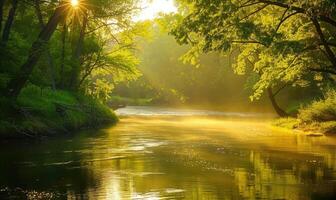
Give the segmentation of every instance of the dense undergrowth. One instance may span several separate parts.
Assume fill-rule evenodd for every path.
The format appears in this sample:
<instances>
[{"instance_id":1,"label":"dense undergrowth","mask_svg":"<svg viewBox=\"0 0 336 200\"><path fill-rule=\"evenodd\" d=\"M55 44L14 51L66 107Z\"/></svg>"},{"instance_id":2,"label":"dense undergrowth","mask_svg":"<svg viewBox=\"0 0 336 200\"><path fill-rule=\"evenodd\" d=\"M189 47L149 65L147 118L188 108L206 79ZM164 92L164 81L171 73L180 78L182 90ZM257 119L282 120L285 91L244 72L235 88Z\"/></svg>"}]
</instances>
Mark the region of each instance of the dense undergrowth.
<instances>
[{"instance_id":1,"label":"dense undergrowth","mask_svg":"<svg viewBox=\"0 0 336 200\"><path fill-rule=\"evenodd\" d=\"M29 85L23 89L18 98L16 104L10 106L11 105L5 97L1 97L0 130L0 137L3 138L30 137L35 137L56 135L62 133L69 133L74 130L87 127L96 127L104 124L117 122L118 119L111 109L90 97L65 91L59 90L54 91L50 89L42 89L33 85Z\"/></svg>"},{"instance_id":2,"label":"dense undergrowth","mask_svg":"<svg viewBox=\"0 0 336 200\"><path fill-rule=\"evenodd\" d=\"M299 129L304 131L313 132L319 132L329 134L336 134L336 90L329 90L322 99L316 100L307 106L299 109L298 112L297 118L281 118L274 122L274 125L281 127L292 129Z\"/></svg>"}]
</instances>

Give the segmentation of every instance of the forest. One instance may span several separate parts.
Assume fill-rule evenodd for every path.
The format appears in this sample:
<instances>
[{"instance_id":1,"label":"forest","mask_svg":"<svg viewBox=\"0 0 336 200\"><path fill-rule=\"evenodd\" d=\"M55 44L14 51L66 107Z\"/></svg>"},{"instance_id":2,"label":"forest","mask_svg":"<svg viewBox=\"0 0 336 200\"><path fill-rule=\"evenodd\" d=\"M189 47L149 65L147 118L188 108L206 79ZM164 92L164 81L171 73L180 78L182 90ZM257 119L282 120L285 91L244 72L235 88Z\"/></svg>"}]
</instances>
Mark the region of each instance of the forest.
<instances>
[{"instance_id":1,"label":"forest","mask_svg":"<svg viewBox=\"0 0 336 200\"><path fill-rule=\"evenodd\" d=\"M273 108L277 115L284 118L274 123L280 126L318 130L325 132L335 132L335 76L336 72L335 5L333 1L318 0L314 1L226 1L176 1L178 12L172 13L162 13L154 19L137 21L133 18L141 9L141 2L135 0L39 1L2 0L0 4L1 60L0 82L1 92L1 134L11 136L7 133L17 133L32 136L38 132L51 132L101 124L105 121L115 122L118 118L110 111L111 107L130 105L163 105L205 107L214 107L219 109L268 112Z\"/></svg>"},{"instance_id":2,"label":"forest","mask_svg":"<svg viewBox=\"0 0 336 200\"><path fill-rule=\"evenodd\" d=\"M133 12L138 9L135 1L89 1L85 2L73 1L22 1L18 0L12 1L1 0L0 5L1 11L0 15L1 23L0 29L2 34L1 41L1 132L8 136L12 133L33 137L42 132L53 134L58 131L62 132L86 126L92 126L109 122L116 122L117 118L104 103L114 82L133 79L139 76L136 67L138 62L134 50L134 35L140 36L142 31L139 27L131 25L131 17Z\"/></svg>"},{"instance_id":3,"label":"forest","mask_svg":"<svg viewBox=\"0 0 336 200\"><path fill-rule=\"evenodd\" d=\"M141 11L141 1L131 0L40 1L1 0L0 4L1 60L0 82L1 94L1 132L3 136L19 135L32 136L44 132L66 131L84 126L93 126L107 122L116 122L117 118L110 108L128 105L159 105L188 106L231 110L269 112L273 109L282 119L274 123L280 126L335 132L335 109L336 39L335 3L331 0L301 1L266 1L258 0L236 1L180 0L175 2L179 12L169 13L162 13L154 19L134 20L134 16Z\"/></svg>"},{"instance_id":4,"label":"forest","mask_svg":"<svg viewBox=\"0 0 336 200\"><path fill-rule=\"evenodd\" d=\"M0 0L0 199L198 199L308 199L336 199L336 0Z\"/></svg>"}]
</instances>

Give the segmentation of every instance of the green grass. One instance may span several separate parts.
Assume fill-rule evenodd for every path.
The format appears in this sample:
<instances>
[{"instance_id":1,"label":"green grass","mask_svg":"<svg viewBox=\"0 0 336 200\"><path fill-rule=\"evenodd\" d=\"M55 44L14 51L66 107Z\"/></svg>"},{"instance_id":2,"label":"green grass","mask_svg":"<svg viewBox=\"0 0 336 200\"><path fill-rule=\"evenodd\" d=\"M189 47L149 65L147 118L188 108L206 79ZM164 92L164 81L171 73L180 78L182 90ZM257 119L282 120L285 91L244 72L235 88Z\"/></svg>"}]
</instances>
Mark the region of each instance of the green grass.
<instances>
[{"instance_id":1,"label":"green grass","mask_svg":"<svg viewBox=\"0 0 336 200\"><path fill-rule=\"evenodd\" d=\"M18 98L15 107L15 112L11 109L9 109L9 104L7 99L3 98L0 99L2 113L0 116L0 137L12 137L27 136L56 135L62 132L67 132L71 130L75 130L86 127L95 127L109 123L116 123L118 119L111 109L96 100L89 97L61 90L53 91L50 89L45 89L41 90L38 86L30 85L23 89Z\"/></svg>"}]
</instances>

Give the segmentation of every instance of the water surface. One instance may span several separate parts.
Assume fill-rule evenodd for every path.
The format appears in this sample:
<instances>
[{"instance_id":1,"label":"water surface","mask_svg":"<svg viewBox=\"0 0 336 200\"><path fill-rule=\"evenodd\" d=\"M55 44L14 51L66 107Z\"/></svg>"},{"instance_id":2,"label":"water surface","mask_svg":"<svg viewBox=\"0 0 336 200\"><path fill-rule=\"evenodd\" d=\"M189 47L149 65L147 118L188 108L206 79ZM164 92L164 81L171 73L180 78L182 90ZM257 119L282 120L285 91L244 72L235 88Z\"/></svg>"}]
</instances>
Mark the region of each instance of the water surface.
<instances>
[{"instance_id":1,"label":"water surface","mask_svg":"<svg viewBox=\"0 0 336 200\"><path fill-rule=\"evenodd\" d=\"M72 136L36 142L2 142L0 148L0 199L11 197L19 199L25 197L33 199L149 199L302 199L336 199L336 138L324 136L320 137L308 137L303 134L276 129L269 125L270 118L259 114L227 113L211 111L141 107L129 107L118 111L122 118L119 125L99 130L83 131Z\"/></svg>"}]
</instances>

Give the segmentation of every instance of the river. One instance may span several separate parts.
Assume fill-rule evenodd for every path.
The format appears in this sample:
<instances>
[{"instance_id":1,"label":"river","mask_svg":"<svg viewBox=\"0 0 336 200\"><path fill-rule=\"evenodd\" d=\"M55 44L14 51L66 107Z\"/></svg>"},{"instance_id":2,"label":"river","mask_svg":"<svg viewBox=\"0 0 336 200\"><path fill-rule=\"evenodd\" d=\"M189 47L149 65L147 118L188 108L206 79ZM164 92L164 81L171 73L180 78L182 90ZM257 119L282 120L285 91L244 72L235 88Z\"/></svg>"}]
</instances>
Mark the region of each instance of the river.
<instances>
[{"instance_id":1,"label":"river","mask_svg":"<svg viewBox=\"0 0 336 200\"><path fill-rule=\"evenodd\" d=\"M38 141L2 142L0 148L0 199L10 198L15 199L29 198L34 199L147 199L153 200L160 199L292 199L336 199L336 137L310 137L298 132L286 131L270 126L271 115L237 113L184 109L175 109L148 107L127 107L117 110L122 119L116 126L95 130L85 131L69 136Z\"/></svg>"}]
</instances>

